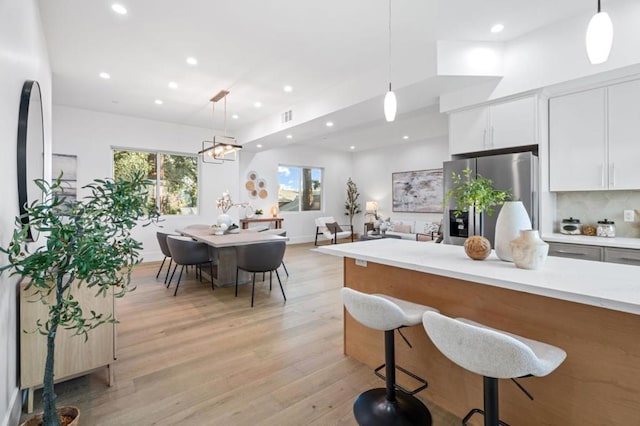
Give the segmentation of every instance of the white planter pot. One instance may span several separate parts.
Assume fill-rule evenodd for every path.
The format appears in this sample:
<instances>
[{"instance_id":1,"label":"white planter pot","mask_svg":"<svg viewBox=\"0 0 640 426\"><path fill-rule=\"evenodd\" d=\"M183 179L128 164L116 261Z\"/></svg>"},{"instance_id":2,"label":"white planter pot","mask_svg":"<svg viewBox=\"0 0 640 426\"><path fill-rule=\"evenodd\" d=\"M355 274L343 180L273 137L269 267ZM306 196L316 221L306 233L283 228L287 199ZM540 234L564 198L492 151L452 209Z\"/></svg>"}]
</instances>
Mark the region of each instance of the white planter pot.
<instances>
[{"instance_id":1,"label":"white planter pot","mask_svg":"<svg viewBox=\"0 0 640 426\"><path fill-rule=\"evenodd\" d=\"M217 223L218 225L222 225L225 224L228 228L232 223L232 217L225 213L221 214L220 214L217 219Z\"/></svg>"},{"instance_id":2,"label":"white planter pot","mask_svg":"<svg viewBox=\"0 0 640 426\"><path fill-rule=\"evenodd\" d=\"M539 269L544 263L548 255L549 245L540 238L537 230L522 230L519 237L511 241L510 245L515 264L518 268L525 269Z\"/></svg>"},{"instance_id":3,"label":"white planter pot","mask_svg":"<svg viewBox=\"0 0 640 426\"><path fill-rule=\"evenodd\" d=\"M506 201L502 207L497 219L495 231L494 246L496 254L501 260L512 262L514 261L511 251L510 242L519 236L521 230L530 230L532 226L530 219L524 206L521 201Z\"/></svg>"}]
</instances>

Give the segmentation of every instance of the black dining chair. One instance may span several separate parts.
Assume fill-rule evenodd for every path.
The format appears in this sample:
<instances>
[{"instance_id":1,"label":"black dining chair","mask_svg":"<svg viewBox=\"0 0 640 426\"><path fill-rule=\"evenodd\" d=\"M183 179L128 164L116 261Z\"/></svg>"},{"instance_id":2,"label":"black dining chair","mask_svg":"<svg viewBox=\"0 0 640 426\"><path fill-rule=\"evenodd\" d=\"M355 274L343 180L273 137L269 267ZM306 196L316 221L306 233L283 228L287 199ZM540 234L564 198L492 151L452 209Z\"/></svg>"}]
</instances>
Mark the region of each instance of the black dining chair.
<instances>
[{"instance_id":1,"label":"black dining chair","mask_svg":"<svg viewBox=\"0 0 640 426\"><path fill-rule=\"evenodd\" d=\"M208 245L204 243L195 241L188 237L178 236L167 236L167 242L171 256L175 266L167 284L168 288L179 264L181 268L174 294L176 297L181 278L185 266L193 265L196 266L196 277L198 272L198 267L209 263L210 269L212 290L214 290L214 283L213 279L214 275L213 265L213 261L210 254ZM200 279L202 279L202 274L200 270Z\"/></svg>"},{"instance_id":2,"label":"black dining chair","mask_svg":"<svg viewBox=\"0 0 640 426\"><path fill-rule=\"evenodd\" d=\"M235 288L235 295L237 298L238 290L238 281L239 269L252 273L252 288L251 307L254 307L255 281L255 274L269 272L270 286L270 291L272 288L272 273L275 271L283 296L286 303L286 297L277 268L282 264L282 262L286 248L286 241L271 241L267 242L238 246L236 246L236 252L237 262Z\"/></svg>"}]
</instances>

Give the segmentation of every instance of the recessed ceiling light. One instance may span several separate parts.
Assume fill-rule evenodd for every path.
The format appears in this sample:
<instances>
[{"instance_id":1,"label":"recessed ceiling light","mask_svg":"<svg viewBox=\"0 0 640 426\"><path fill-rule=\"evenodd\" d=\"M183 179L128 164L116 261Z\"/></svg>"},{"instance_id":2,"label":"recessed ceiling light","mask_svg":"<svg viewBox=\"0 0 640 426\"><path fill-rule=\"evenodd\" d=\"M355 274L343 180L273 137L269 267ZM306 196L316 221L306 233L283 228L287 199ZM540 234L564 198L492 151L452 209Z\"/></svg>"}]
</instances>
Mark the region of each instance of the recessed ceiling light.
<instances>
[{"instance_id":1,"label":"recessed ceiling light","mask_svg":"<svg viewBox=\"0 0 640 426\"><path fill-rule=\"evenodd\" d=\"M259 108L263 107L262 106L262 103L258 101L254 102L254 107Z\"/></svg>"},{"instance_id":2,"label":"recessed ceiling light","mask_svg":"<svg viewBox=\"0 0 640 426\"><path fill-rule=\"evenodd\" d=\"M287 134L286 137L286 139L292 139L293 137L293 135L289 134Z\"/></svg>"},{"instance_id":3,"label":"recessed ceiling light","mask_svg":"<svg viewBox=\"0 0 640 426\"><path fill-rule=\"evenodd\" d=\"M168 83L168 87L172 89L176 89L178 88L178 84L176 82L172 81Z\"/></svg>"},{"instance_id":4,"label":"recessed ceiling light","mask_svg":"<svg viewBox=\"0 0 640 426\"><path fill-rule=\"evenodd\" d=\"M501 23L497 23L491 27L491 32L494 33L499 33L503 31L504 29L504 25Z\"/></svg>"},{"instance_id":5,"label":"recessed ceiling light","mask_svg":"<svg viewBox=\"0 0 640 426\"><path fill-rule=\"evenodd\" d=\"M127 10L123 5L114 3L111 7L113 11L121 15L125 15L127 14Z\"/></svg>"},{"instance_id":6,"label":"recessed ceiling light","mask_svg":"<svg viewBox=\"0 0 640 426\"><path fill-rule=\"evenodd\" d=\"M403 138L404 140L408 140L409 138L409 136L408 135L404 135Z\"/></svg>"},{"instance_id":7,"label":"recessed ceiling light","mask_svg":"<svg viewBox=\"0 0 640 426\"><path fill-rule=\"evenodd\" d=\"M349 150L355 150L356 147L352 145L353 146L348 147L351 149Z\"/></svg>"},{"instance_id":8,"label":"recessed ceiling light","mask_svg":"<svg viewBox=\"0 0 640 426\"><path fill-rule=\"evenodd\" d=\"M106 79L110 79L110 74L109 74L105 72L101 72L99 75L101 78Z\"/></svg>"},{"instance_id":9,"label":"recessed ceiling light","mask_svg":"<svg viewBox=\"0 0 640 426\"><path fill-rule=\"evenodd\" d=\"M330 121L328 121L327 123L326 121L326 126L329 127L333 127L334 123Z\"/></svg>"},{"instance_id":10,"label":"recessed ceiling light","mask_svg":"<svg viewBox=\"0 0 640 426\"><path fill-rule=\"evenodd\" d=\"M187 64L194 66L198 64L198 60L194 57L187 57L186 60Z\"/></svg>"},{"instance_id":11,"label":"recessed ceiling light","mask_svg":"<svg viewBox=\"0 0 640 426\"><path fill-rule=\"evenodd\" d=\"M256 146L257 148L261 148L264 146L261 144L257 144Z\"/></svg>"},{"instance_id":12,"label":"recessed ceiling light","mask_svg":"<svg viewBox=\"0 0 640 426\"><path fill-rule=\"evenodd\" d=\"M163 103L163 101L159 99L156 99L155 102L155 104L160 105L164 104Z\"/></svg>"},{"instance_id":13,"label":"recessed ceiling light","mask_svg":"<svg viewBox=\"0 0 640 426\"><path fill-rule=\"evenodd\" d=\"M239 115L237 114L233 114L232 117L234 119L239 119Z\"/></svg>"},{"instance_id":14,"label":"recessed ceiling light","mask_svg":"<svg viewBox=\"0 0 640 426\"><path fill-rule=\"evenodd\" d=\"M285 85L283 88L284 91L288 93L292 92L293 89L292 86L288 85Z\"/></svg>"}]
</instances>

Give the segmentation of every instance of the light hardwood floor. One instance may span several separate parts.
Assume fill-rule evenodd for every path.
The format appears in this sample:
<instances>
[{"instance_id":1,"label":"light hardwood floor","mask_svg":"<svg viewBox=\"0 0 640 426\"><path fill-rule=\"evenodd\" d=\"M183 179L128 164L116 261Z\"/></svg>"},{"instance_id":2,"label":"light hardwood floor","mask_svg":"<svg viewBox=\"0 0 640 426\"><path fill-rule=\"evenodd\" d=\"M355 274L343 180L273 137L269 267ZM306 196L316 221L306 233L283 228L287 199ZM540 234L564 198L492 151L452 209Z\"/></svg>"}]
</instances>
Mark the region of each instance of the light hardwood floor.
<instances>
[{"instance_id":1,"label":"light hardwood floor","mask_svg":"<svg viewBox=\"0 0 640 426\"><path fill-rule=\"evenodd\" d=\"M285 261L291 275L288 279L280 269L288 301L284 303L274 275L274 287L270 294L268 283L257 282L255 308L250 307L251 285L241 287L237 299L232 288L217 288L212 292L210 283L196 281L193 271L183 278L177 297L173 297L174 283L169 290L155 276L159 263L143 264L136 268L133 279L138 289L116 302L119 315L117 361L113 364L114 384L106 387L107 372L103 370L55 386L60 404L72 404L81 407L81 425L354 425L352 406L355 396L366 389L385 386L370 368L343 355L343 310L339 290L343 283L342 259L313 252L313 244L288 245ZM434 417L434 425L459 425L461 420L427 402ZM36 412L41 406L40 391L36 395Z\"/></svg>"}]
</instances>

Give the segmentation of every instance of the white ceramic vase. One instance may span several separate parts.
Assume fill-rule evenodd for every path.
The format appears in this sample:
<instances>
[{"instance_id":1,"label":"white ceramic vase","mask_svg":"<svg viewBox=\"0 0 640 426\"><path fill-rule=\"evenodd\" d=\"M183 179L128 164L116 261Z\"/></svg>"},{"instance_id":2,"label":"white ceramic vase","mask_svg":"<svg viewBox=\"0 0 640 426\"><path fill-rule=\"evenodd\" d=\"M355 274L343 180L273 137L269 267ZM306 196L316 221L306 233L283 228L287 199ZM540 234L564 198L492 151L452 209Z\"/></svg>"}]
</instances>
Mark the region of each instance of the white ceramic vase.
<instances>
[{"instance_id":1,"label":"white ceramic vase","mask_svg":"<svg viewBox=\"0 0 640 426\"><path fill-rule=\"evenodd\" d=\"M540 238L537 230L522 230L519 237L511 241L510 246L516 267L523 269L539 269L544 263L548 255L549 245Z\"/></svg>"},{"instance_id":2,"label":"white ceramic vase","mask_svg":"<svg viewBox=\"0 0 640 426\"><path fill-rule=\"evenodd\" d=\"M217 218L217 224L220 225L225 224L228 228L232 223L232 217L225 213L222 214L220 214Z\"/></svg>"},{"instance_id":3,"label":"white ceramic vase","mask_svg":"<svg viewBox=\"0 0 640 426\"><path fill-rule=\"evenodd\" d=\"M519 236L521 230L530 230L532 226L530 219L524 206L521 201L506 201L502 207L497 219L495 231L494 246L496 254L501 260L506 261L513 262L514 259L511 253L510 242Z\"/></svg>"}]
</instances>

